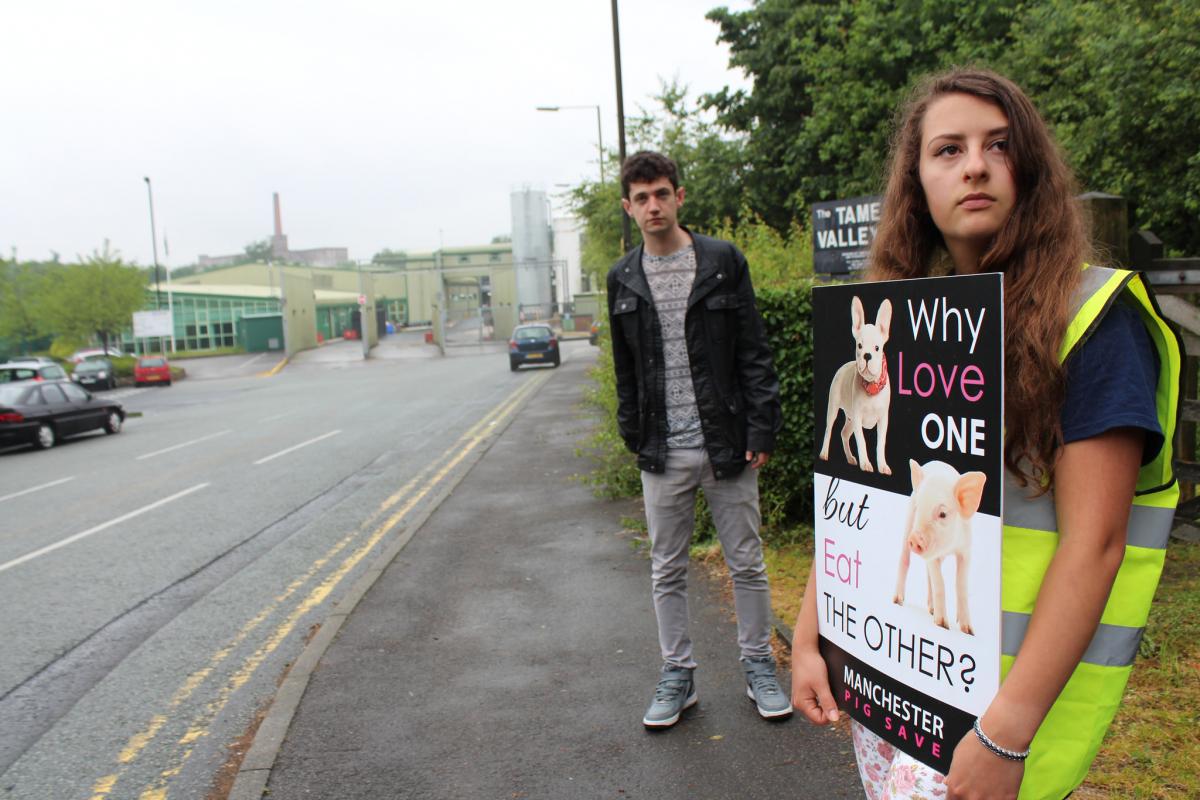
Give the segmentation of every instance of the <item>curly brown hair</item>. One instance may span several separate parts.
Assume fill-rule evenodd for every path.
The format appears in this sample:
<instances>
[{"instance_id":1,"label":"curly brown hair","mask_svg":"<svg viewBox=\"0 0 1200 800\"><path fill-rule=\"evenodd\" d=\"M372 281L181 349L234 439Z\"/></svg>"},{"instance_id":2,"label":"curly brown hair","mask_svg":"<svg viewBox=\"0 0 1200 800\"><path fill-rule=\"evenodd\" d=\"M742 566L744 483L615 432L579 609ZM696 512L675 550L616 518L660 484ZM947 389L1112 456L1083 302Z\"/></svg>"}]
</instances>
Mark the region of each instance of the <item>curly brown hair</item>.
<instances>
[{"instance_id":1,"label":"curly brown hair","mask_svg":"<svg viewBox=\"0 0 1200 800\"><path fill-rule=\"evenodd\" d=\"M1068 324L1069 300L1080 279L1081 268L1091 250L1073 176L1040 114L1022 90L1009 80L989 70L958 68L923 79L899 111L892 141L890 166L880 222L871 249L868 277L873 280L911 278L944 273L949 260L944 241L928 210L919 175L922 123L932 101L952 92L970 95L999 107L1008 119L1008 158L1016 190L1015 209L981 256L979 271L1004 273L1005 335L1005 466L1025 485L1031 482L1043 492L1052 487L1056 461L1063 445L1060 415L1065 396L1065 371L1059 360L1059 348Z\"/></svg>"},{"instance_id":2,"label":"curly brown hair","mask_svg":"<svg viewBox=\"0 0 1200 800\"><path fill-rule=\"evenodd\" d=\"M635 153L627 158L622 167L620 179L623 198L629 199L630 185L635 182L652 182L661 177L666 177L675 189L679 189L679 176L677 164L666 155L653 151L643 150Z\"/></svg>"}]
</instances>

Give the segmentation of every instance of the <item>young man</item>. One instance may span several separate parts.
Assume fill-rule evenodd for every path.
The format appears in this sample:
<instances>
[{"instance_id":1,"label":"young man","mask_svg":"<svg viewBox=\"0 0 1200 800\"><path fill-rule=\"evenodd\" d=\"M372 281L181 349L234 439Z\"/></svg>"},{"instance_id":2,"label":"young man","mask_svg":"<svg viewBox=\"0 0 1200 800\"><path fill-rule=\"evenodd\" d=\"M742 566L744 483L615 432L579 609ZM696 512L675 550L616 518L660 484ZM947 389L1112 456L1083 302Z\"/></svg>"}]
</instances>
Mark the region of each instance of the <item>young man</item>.
<instances>
[{"instance_id":1,"label":"young man","mask_svg":"<svg viewBox=\"0 0 1200 800\"><path fill-rule=\"evenodd\" d=\"M749 695L763 718L782 719L792 715L792 706L777 681L770 645L770 608L768 582L762 555L757 470L767 463L782 422L778 382L754 296L746 259L732 244L689 232L677 222L685 195L674 162L659 153L642 151L627 159L622 171L622 204L643 233L644 243L617 262L608 275L608 300L619 405L617 422L626 446L638 456L651 541L652 585L663 664L654 697L642 721L649 728L670 728L698 700L692 675L696 665L688 632L686 580L697 487L703 487L733 580L740 651Z\"/></svg>"}]
</instances>

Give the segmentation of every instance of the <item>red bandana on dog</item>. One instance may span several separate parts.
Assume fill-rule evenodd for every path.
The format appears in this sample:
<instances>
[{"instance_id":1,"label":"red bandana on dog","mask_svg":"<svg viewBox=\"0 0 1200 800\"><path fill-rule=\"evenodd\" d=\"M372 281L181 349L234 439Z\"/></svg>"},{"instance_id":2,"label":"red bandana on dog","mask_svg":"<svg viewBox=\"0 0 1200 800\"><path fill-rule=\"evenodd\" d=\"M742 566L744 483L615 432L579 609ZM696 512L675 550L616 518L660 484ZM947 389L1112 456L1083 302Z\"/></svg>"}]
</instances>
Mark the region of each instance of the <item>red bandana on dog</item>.
<instances>
[{"instance_id":1,"label":"red bandana on dog","mask_svg":"<svg viewBox=\"0 0 1200 800\"><path fill-rule=\"evenodd\" d=\"M887 367L886 354L884 354L882 364L881 372L877 381L869 382L860 375L859 379L864 390L868 395L873 396L878 394L883 389L887 382Z\"/></svg>"}]
</instances>

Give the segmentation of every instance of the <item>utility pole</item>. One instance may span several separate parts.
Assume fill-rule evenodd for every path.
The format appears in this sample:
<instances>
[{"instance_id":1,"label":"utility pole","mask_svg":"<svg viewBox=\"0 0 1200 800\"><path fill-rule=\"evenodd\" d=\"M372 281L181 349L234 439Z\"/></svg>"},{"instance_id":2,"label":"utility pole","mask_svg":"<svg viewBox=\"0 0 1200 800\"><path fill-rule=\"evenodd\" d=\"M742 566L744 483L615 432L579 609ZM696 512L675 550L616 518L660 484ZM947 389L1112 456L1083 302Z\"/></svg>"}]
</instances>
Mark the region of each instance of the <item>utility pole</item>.
<instances>
[{"instance_id":1,"label":"utility pole","mask_svg":"<svg viewBox=\"0 0 1200 800\"><path fill-rule=\"evenodd\" d=\"M159 265L157 253L157 240L155 226L154 209L151 180L147 175L144 179L147 186L149 200L150 218L152 234L152 242L156 292L156 310L161 309L161 294L159 282Z\"/></svg>"},{"instance_id":2,"label":"utility pole","mask_svg":"<svg viewBox=\"0 0 1200 800\"><path fill-rule=\"evenodd\" d=\"M626 157L626 149L623 102L622 76L618 13L618 0L611 0L614 53L618 126L619 138L619 166L623 168ZM632 245L631 223L628 214L622 209L622 252L628 252Z\"/></svg>"}]
</instances>

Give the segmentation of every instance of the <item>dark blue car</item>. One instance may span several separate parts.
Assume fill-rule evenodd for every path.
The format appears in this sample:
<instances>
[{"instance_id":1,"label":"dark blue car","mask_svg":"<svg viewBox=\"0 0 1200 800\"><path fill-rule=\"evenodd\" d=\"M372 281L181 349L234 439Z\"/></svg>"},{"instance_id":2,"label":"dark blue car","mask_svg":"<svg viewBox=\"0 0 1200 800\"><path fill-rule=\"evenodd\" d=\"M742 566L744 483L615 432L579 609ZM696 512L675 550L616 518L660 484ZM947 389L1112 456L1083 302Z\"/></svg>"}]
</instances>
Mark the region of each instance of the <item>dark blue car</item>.
<instances>
[{"instance_id":1,"label":"dark blue car","mask_svg":"<svg viewBox=\"0 0 1200 800\"><path fill-rule=\"evenodd\" d=\"M515 372L522 364L550 364L556 367L562 362L557 339L549 326L544 324L527 324L516 327L509 342L510 369Z\"/></svg>"}]
</instances>

